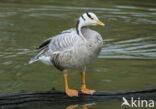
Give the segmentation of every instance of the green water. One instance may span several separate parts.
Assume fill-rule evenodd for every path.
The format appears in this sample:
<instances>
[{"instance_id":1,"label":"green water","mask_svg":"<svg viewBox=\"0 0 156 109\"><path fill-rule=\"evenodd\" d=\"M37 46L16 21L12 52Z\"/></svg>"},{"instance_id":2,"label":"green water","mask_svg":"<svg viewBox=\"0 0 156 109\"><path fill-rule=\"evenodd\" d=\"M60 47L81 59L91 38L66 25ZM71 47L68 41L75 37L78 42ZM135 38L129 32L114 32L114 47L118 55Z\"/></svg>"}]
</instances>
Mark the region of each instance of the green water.
<instances>
[{"instance_id":1,"label":"green water","mask_svg":"<svg viewBox=\"0 0 156 109\"><path fill-rule=\"evenodd\" d=\"M63 73L57 70L53 67L50 67L38 62L30 65L27 63L35 54L35 48L44 40L59 33L64 30L75 27L77 19L82 13L90 11L96 13L100 20L107 25L104 27L90 27L99 32L102 36L104 40L104 45L100 55L94 63L87 67L86 77L87 79L87 87L99 91L107 91L130 90L142 89L147 88L151 88L156 86L156 0L83 0L69 0L71 1L63 0L1 0L0 3L0 93L15 92L21 90L48 90L54 87L61 90L64 89L64 80ZM69 84L71 88L80 89L81 80L79 71L73 70L69 72ZM117 102L100 103L93 105L91 105L89 109L102 109L106 108L111 109L117 108L120 109L121 101ZM55 106L51 105L46 107L32 107L35 109L63 109L67 107L66 105L56 105ZM82 105L78 107L82 109Z\"/></svg>"}]
</instances>

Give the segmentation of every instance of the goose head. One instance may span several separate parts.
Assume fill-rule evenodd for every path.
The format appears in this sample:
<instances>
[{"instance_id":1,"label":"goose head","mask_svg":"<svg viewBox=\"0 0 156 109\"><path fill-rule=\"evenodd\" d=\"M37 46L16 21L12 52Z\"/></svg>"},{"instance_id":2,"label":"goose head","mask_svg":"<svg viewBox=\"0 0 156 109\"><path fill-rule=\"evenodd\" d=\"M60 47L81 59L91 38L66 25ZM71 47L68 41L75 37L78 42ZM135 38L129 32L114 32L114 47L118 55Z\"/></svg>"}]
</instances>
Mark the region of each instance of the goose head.
<instances>
[{"instance_id":1,"label":"goose head","mask_svg":"<svg viewBox=\"0 0 156 109\"><path fill-rule=\"evenodd\" d=\"M86 12L88 13L84 13L80 16L78 21L76 27L77 34L81 36L82 38L83 36L81 32L81 28L87 26L93 26L97 25L104 26L104 23L101 22L95 14L91 12Z\"/></svg>"},{"instance_id":2,"label":"goose head","mask_svg":"<svg viewBox=\"0 0 156 109\"><path fill-rule=\"evenodd\" d=\"M91 12L87 12L87 13L82 14L79 19L79 26L83 27L84 26L88 26L97 25L104 26L104 25L98 18L95 14Z\"/></svg>"}]
</instances>

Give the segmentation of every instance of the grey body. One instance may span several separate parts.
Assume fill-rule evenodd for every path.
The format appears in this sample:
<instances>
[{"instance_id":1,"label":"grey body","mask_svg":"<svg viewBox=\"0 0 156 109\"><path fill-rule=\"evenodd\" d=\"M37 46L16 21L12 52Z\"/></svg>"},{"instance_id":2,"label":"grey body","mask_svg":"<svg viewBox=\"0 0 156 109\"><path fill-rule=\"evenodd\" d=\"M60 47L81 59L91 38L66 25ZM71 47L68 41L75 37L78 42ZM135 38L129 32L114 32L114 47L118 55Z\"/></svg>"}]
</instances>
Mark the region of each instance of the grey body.
<instances>
[{"instance_id":1,"label":"grey body","mask_svg":"<svg viewBox=\"0 0 156 109\"><path fill-rule=\"evenodd\" d=\"M77 68L82 69L89 64L94 61L100 52L101 49L103 44L103 40L100 34L97 32L87 28L85 27L81 29L81 31L86 41L81 38L77 33L75 28L74 28L64 31L60 34L50 38L41 44L38 50L39 50L38 54L33 58L31 59L29 63L32 63L36 61L40 61L44 63L49 65L53 65L58 69L62 71L64 71L70 68Z\"/></svg>"}]
</instances>

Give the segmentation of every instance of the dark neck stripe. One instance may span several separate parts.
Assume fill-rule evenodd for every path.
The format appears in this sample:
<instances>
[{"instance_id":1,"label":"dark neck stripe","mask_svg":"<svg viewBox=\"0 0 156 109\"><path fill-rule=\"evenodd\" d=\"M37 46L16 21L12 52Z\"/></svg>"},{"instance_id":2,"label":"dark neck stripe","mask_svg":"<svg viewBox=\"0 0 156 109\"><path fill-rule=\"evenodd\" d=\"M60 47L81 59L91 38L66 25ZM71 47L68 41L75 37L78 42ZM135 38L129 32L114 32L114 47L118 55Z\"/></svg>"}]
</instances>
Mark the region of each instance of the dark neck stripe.
<instances>
[{"instance_id":1,"label":"dark neck stripe","mask_svg":"<svg viewBox=\"0 0 156 109\"><path fill-rule=\"evenodd\" d=\"M80 21L78 19L76 26L76 31L79 36L79 29L78 31L79 23Z\"/></svg>"},{"instance_id":2,"label":"dark neck stripe","mask_svg":"<svg viewBox=\"0 0 156 109\"><path fill-rule=\"evenodd\" d=\"M82 14L81 16L83 20L86 20Z\"/></svg>"},{"instance_id":3,"label":"dark neck stripe","mask_svg":"<svg viewBox=\"0 0 156 109\"><path fill-rule=\"evenodd\" d=\"M87 16L91 19L93 19L89 13L87 11Z\"/></svg>"}]
</instances>

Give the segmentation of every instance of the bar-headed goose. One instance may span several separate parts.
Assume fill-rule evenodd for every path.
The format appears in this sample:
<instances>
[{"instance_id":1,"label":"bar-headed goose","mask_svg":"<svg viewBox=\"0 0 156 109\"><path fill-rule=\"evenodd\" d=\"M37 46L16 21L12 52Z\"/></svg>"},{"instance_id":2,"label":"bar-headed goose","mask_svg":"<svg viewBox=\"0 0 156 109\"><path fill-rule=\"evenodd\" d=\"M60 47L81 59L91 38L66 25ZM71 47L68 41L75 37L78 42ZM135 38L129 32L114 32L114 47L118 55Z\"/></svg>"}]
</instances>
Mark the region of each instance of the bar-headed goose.
<instances>
[{"instance_id":1,"label":"bar-headed goose","mask_svg":"<svg viewBox=\"0 0 156 109\"><path fill-rule=\"evenodd\" d=\"M33 58L29 61L30 64L37 61L40 61L46 64L55 66L56 68L64 73L65 83L65 90L67 95L72 97L73 96L78 96L78 91L76 90L69 89L68 84L67 77L68 75L67 70L71 68L76 68L80 70L82 78L82 85L81 89L82 93L88 94L92 94L96 91L94 90L90 90L86 88L85 78L85 74L86 66L95 60L99 53L101 49L103 44L103 40L100 34L97 32L86 27L88 26L95 25L99 25L104 26L104 24L99 20L95 14L91 12L86 12L88 13L85 13L80 16L76 26L76 28L72 28L68 30L63 31L62 33L48 39L41 44L38 48L38 54Z\"/></svg>"}]
</instances>

